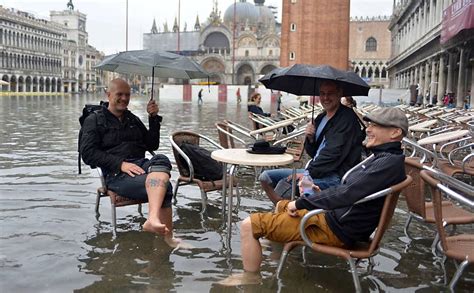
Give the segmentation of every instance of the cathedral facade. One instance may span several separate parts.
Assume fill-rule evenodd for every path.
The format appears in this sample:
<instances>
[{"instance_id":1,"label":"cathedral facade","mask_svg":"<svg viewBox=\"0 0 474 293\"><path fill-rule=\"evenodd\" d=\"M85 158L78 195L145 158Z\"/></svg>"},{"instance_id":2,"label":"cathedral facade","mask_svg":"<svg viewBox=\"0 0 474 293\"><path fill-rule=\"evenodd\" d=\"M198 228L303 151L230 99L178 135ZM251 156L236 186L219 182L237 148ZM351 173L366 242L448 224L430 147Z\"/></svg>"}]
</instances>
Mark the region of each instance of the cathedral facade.
<instances>
[{"instance_id":1,"label":"cathedral facade","mask_svg":"<svg viewBox=\"0 0 474 293\"><path fill-rule=\"evenodd\" d=\"M172 29L165 23L159 29L154 20L151 31L143 35L143 48L176 52L189 56L203 66L211 75L211 82L223 84L255 84L261 76L279 66L280 52L280 25L276 22L272 7L265 6L264 0L255 0L253 4L244 0L231 4L222 16L217 7L217 0L215 0L213 9L206 21L201 24L197 16L193 29L188 29L186 24L182 30L179 26L176 18Z\"/></svg>"}]
</instances>

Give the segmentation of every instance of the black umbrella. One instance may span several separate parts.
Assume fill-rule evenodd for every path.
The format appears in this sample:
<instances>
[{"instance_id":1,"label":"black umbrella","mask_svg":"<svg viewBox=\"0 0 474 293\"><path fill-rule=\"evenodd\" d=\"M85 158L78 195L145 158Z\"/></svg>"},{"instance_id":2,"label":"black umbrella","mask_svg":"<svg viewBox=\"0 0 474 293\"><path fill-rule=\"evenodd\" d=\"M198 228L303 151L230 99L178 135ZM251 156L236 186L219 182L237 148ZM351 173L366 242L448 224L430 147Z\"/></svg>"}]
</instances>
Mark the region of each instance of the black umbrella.
<instances>
[{"instance_id":1,"label":"black umbrella","mask_svg":"<svg viewBox=\"0 0 474 293\"><path fill-rule=\"evenodd\" d=\"M289 67L277 68L267 74L259 80L266 88L270 89L283 91L297 95L309 95L313 96L313 111L312 116L314 119L314 96L319 96L319 88L322 82L328 80L336 81L341 87L343 91L343 96L367 96L370 86L355 73L351 71L343 71L327 65L318 66L301 64L296 64Z\"/></svg>"}]
</instances>

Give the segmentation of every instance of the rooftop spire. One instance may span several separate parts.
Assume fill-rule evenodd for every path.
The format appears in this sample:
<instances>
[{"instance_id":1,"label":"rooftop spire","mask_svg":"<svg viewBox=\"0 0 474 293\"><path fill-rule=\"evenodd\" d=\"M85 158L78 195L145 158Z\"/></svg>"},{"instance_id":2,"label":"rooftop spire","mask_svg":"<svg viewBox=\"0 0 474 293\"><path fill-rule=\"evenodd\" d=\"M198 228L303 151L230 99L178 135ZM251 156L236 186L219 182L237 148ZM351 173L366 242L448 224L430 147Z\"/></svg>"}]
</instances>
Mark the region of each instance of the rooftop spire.
<instances>
[{"instance_id":1,"label":"rooftop spire","mask_svg":"<svg viewBox=\"0 0 474 293\"><path fill-rule=\"evenodd\" d=\"M175 17L173 28L173 32L176 32L174 33L178 32L179 28L177 20L177 17Z\"/></svg>"},{"instance_id":2,"label":"rooftop spire","mask_svg":"<svg viewBox=\"0 0 474 293\"><path fill-rule=\"evenodd\" d=\"M157 34L158 32L158 30L156 24L155 18L154 18L151 30L152 35L153 34Z\"/></svg>"},{"instance_id":3,"label":"rooftop spire","mask_svg":"<svg viewBox=\"0 0 474 293\"><path fill-rule=\"evenodd\" d=\"M194 28L195 31L200 31L201 27L199 19L199 17L197 14L195 23Z\"/></svg>"}]
</instances>

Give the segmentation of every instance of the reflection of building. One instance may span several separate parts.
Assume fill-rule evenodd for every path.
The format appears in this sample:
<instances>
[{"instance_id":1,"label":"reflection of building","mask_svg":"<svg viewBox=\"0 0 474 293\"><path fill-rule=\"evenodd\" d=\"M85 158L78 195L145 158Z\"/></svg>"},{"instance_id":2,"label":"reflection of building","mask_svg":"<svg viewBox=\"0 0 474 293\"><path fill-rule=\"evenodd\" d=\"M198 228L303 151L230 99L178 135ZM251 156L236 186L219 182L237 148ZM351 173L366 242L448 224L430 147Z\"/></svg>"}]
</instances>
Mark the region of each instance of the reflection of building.
<instances>
[{"instance_id":1,"label":"reflection of building","mask_svg":"<svg viewBox=\"0 0 474 293\"><path fill-rule=\"evenodd\" d=\"M62 25L66 38L63 42L63 86L64 92L96 91L96 85L101 85L101 80L93 68L103 55L93 47L88 44L88 34L86 30L86 15L78 11L70 9L61 11L50 11L51 20Z\"/></svg>"},{"instance_id":2,"label":"reflection of building","mask_svg":"<svg viewBox=\"0 0 474 293\"><path fill-rule=\"evenodd\" d=\"M296 63L315 64L328 64L341 69L348 69L349 35L349 0L283 0L283 8L281 32L281 53L280 60L281 66L288 66Z\"/></svg>"},{"instance_id":3,"label":"reflection of building","mask_svg":"<svg viewBox=\"0 0 474 293\"><path fill-rule=\"evenodd\" d=\"M474 90L474 64L473 60L474 54L474 26L469 20L474 18L474 5L473 1L457 0L401 0L394 1L394 13L389 27L392 39L392 57L390 61L389 75L392 87L401 88L408 88L412 85L418 85L423 95L428 94L431 101L436 96L439 104L443 103L441 97L446 93L454 93L457 97L457 107L461 107L463 99L469 89ZM473 98L470 103L473 105Z\"/></svg>"},{"instance_id":4,"label":"reflection of building","mask_svg":"<svg viewBox=\"0 0 474 293\"><path fill-rule=\"evenodd\" d=\"M27 92L57 92L61 91L61 78L62 36L63 32L61 26L42 19L36 18L31 14L13 9L6 9L0 6L0 76L2 80L9 82L9 85L2 86L2 91Z\"/></svg>"},{"instance_id":5,"label":"reflection of building","mask_svg":"<svg viewBox=\"0 0 474 293\"><path fill-rule=\"evenodd\" d=\"M144 49L156 49L170 51L176 51L191 56L205 68L211 75L211 80L220 83L251 84L255 83L259 76L267 73L279 65L280 47L278 27L271 9L264 5L265 0L255 0L255 5L243 0L235 4L235 36L234 32L234 3L226 9L223 20L217 8L217 1L214 1L214 7L207 21L202 25L197 17L193 30L188 31L186 25L183 31L178 32L179 28L176 20L171 32L166 23L163 27L163 31L159 31L154 21L150 33L144 34Z\"/></svg>"},{"instance_id":6,"label":"reflection of building","mask_svg":"<svg viewBox=\"0 0 474 293\"><path fill-rule=\"evenodd\" d=\"M356 17L351 19L350 24L349 58L352 69L371 85L381 85L388 86L389 80L387 70L387 64L390 57L391 43L390 35L388 28L390 21L388 17L384 17L360 18Z\"/></svg>"}]
</instances>

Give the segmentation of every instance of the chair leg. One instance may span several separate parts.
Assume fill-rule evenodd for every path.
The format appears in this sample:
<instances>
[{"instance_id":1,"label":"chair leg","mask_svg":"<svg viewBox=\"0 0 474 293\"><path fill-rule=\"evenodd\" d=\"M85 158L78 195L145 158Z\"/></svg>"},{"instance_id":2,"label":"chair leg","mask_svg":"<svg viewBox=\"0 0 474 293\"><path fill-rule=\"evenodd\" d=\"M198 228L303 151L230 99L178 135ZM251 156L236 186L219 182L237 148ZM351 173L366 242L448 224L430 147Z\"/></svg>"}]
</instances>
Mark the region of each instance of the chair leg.
<instances>
[{"instance_id":1,"label":"chair leg","mask_svg":"<svg viewBox=\"0 0 474 293\"><path fill-rule=\"evenodd\" d=\"M439 234L437 231L433 241L431 245L431 249L432 253L436 258L437 255L437 246L440 240L439 239Z\"/></svg>"},{"instance_id":2,"label":"chair leg","mask_svg":"<svg viewBox=\"0 0 474 293\"><path fill-rule=\"evenodd\" d=\"M354 284L356 292L362 292L361 286L357 271L356 266L354 259L350 258L349 257L348 261L350 265Z\"/></svg>"},{"instance_id":3,"label":"chair leg","mask_svg":"<svg viewBox=\"0 0 474 293\"><path fill-rule=\"evenodd\" d=\"M97 191L96 201L95 206L95 212L98 217L99 214L99 207L101 195L99 191Z\"/></svg>"},{"instance_id":4,"label":"chair leg","mask_svg":"<svg viewBox=\"0 0 474 293\"><path fill-rule=\"evenodd\" d=\"M282 252L278 266L276 273L277 278L280 278L280 275L283 268L283 266L286 260L288 255L291 251L293 249L299 245L299 243L295 242L290 242L285 244Z\"/></svg>"},{"instance_id":5,"label":"chair leg","mask_svg":"<svg viewBox=\"0 0 474 293\"><path fill-rule=\"evenodd\" d=\"M112 220L113 230L114 236L116 232L116 224L117 226L116 219L116 206L113 204L111 204Z\"/></svg>"},{"instance_id":6,"label":"chair leg","mask_svg":"<svg viewBox=\"0 0 474 293\"><path fill-rule=\"evenodd\" d=\"M179 183L180 183L178 179L174 187L173 194L173 204L176 204L177 202L177 192L179 187Z\"/></svg>"},{"instance_id":7,"label":"chair leg","mask_svg":"<svg viewBox=\"0 0 474 293\"><path fill-rule=\"evenodd\" d=\"M207 193L203 190L201 188L201 198L202 208L201 213L204 213L206 211L207 207Z\"/></svg>"},{"instance_id":8,"label":"chair leg","mask_svg":"<svg viewBox=\"0 0 474 293\"><path fill-rule=\"evenodd\" d=\"M404 234L410 239L411 239L413 238L409 235L408 230L408 229L413 217L410 213L404 227Z\"/></svg>"},{"instance_id":9,"label":"chair leg","mask_svg":"<svg viewBox=\"0 0 474 293\"><path fill-rule=\"evenodd\" d=\"M454 292L454 288L459 279L463 272L465 268L469 263L467 259L460 264L455 274L449 284L449 287L452 292Z\"/></svg>"}]
</instances>

